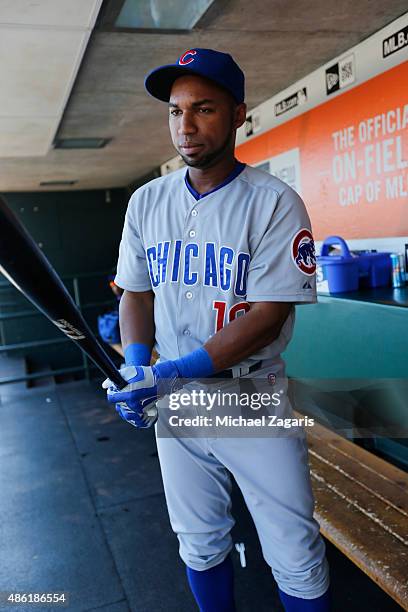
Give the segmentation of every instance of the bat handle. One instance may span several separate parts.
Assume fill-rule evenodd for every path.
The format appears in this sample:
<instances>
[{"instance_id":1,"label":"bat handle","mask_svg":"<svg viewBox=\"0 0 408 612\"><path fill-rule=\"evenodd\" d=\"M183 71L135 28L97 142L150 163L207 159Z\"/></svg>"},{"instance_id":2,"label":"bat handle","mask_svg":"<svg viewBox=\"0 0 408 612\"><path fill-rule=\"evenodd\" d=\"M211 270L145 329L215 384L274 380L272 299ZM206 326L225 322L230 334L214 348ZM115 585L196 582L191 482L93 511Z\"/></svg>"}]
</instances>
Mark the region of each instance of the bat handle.
<instances>
[{"instance_id":1,"label":"bat handle","mask_svg":"<svg viewBox=\"0 0 408 612\"><path fill-rule=\"evenodd\" d=\"M117 370L113 370L112 372L109 372L108 376L110 379L115 385L119 390L123 389L128 383L120 374Z\"/></svg>"},{"instance_id":2,"label":"bat handle","mask_svg":"<svg viewBox=\"0 0 408 612\"><path fill-rule=\"evenodd\" d=\"M123 389L129 383L124 379L116 369L111 371L108 378L112 381L119 390ZM151 419L151 425L157 420L157 408L154 401L152 403L145 407L143 411L147 420Z\"/></svg>"}]
</instances>

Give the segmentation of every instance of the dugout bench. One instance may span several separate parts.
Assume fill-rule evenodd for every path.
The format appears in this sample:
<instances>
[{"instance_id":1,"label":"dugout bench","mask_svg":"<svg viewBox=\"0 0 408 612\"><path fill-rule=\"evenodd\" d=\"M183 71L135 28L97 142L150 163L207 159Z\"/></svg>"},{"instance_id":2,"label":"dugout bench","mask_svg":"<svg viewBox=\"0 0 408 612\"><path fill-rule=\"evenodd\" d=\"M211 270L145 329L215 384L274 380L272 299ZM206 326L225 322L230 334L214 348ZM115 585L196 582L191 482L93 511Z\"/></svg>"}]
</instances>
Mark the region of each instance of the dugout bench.
<instances>
[{"instance_id":1,"label":"dugout bench","mask_svg":"<svg viewBox=\"0 0 408 612\"><path fill-rule=\"evenodd\" d=\"M408 474L373 454L316 422L314 427L309 427L307 433L312 484L315 498L315 517L319 523L322 534L398 603L404 610L408 610Z\"/></svg>"}]
</instances>

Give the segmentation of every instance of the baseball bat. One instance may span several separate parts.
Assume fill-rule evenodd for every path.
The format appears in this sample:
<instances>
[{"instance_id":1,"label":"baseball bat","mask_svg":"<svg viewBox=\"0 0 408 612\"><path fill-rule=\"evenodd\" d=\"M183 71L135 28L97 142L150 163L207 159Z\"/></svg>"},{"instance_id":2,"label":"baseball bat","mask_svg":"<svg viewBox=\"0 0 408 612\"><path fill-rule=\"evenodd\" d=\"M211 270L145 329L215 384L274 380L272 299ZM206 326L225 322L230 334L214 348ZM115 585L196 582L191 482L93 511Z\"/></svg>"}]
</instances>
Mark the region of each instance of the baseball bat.
<instances>
[{"instance_id":1,"label":"baseball bat","mask_svg":"<svg viewBox=\"0 0 408 612\"><path fill-rule=\"evenodd\" d=\"M18 219L0 197L0 272L38 309L89 357L104 375L112 381L117 388L121 389L128 384L119 373L113 362L99 342L89 327L65 286L50 263Z\"/></svg>"}]
</instances>

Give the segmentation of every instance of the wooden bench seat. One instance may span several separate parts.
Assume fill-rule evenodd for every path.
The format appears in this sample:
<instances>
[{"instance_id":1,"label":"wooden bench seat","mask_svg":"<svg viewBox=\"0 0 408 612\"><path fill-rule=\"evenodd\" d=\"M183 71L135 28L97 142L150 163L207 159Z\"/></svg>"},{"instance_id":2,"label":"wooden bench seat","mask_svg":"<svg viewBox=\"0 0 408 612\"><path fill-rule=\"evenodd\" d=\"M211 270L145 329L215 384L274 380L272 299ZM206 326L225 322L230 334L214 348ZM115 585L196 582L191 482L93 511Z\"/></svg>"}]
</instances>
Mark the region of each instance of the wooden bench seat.
<instances>
[{"instance_id":1,"label":"wooden bench seat","mask_svg":"<svg viewBox=\"0 0 408 612\"><path fill-rule=\"evenodd\" d=\"M316 502L315 516L321 527L322 534L395 600L404 610L408 610L408 474L317 423L307 429L311 477Z\"/></svg>"}]
</instances>

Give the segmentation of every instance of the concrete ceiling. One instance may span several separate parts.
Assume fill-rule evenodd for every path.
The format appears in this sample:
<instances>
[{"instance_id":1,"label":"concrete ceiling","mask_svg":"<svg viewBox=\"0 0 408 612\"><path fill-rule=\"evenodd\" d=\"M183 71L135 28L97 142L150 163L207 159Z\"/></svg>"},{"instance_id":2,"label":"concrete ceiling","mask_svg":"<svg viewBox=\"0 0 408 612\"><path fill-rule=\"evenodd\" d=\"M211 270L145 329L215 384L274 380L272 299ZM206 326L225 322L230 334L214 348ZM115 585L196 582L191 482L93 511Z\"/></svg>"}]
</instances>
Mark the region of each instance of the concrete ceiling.
<instances>
[{"instance_id":1,"label":"concrete ceiling","mask_svg":"<svg viewBox=\"0 0 408 612\"><path fill-rule=\"evenodd\" d=\"M127 186L175 155L168 134L166 105L148 97L143 88L144 75L156 66L174 61L182 51L195 46L210 47L230 52L242 67L246 75L247 104L250 109L314 70L403 14L407 9L406 0L321 0L250 0L222 0L218 11L213 11L192 33L161 33L108 31L101 21L92 34L57 133L58 138L94 137L111 139L107 147L97 150L60 150L50 147L41 155L22 157L4 157L4 133L0 156L0 191L35 191L48 189L38 186L41 181L72 180L78 181L71 189L113 188ZM4 22L4 6L13 3L3 0L0 4L0 24ZM57 77L54 71L48 74L50 88ZM33 0L22 0L31 5L42 4ZM16 72L25 68L13 63L13 68ZM55 41L56 51L60 43ZM10 137L9 148L13 146Z\"/></svg>"},{"instance_id":2,"label":"concrete ceiling","mask_svg":"<svg viewBox=\"0 0 408 612\"><path fill-rule=\"evenodd\" d=\"M1 77L0 100L0 158L10 157L45 156L48 152L61 119L101 5L102 0L21 0L17 2L2 0L0 4L0 72Z\"/></svg>"}]
</instances>

